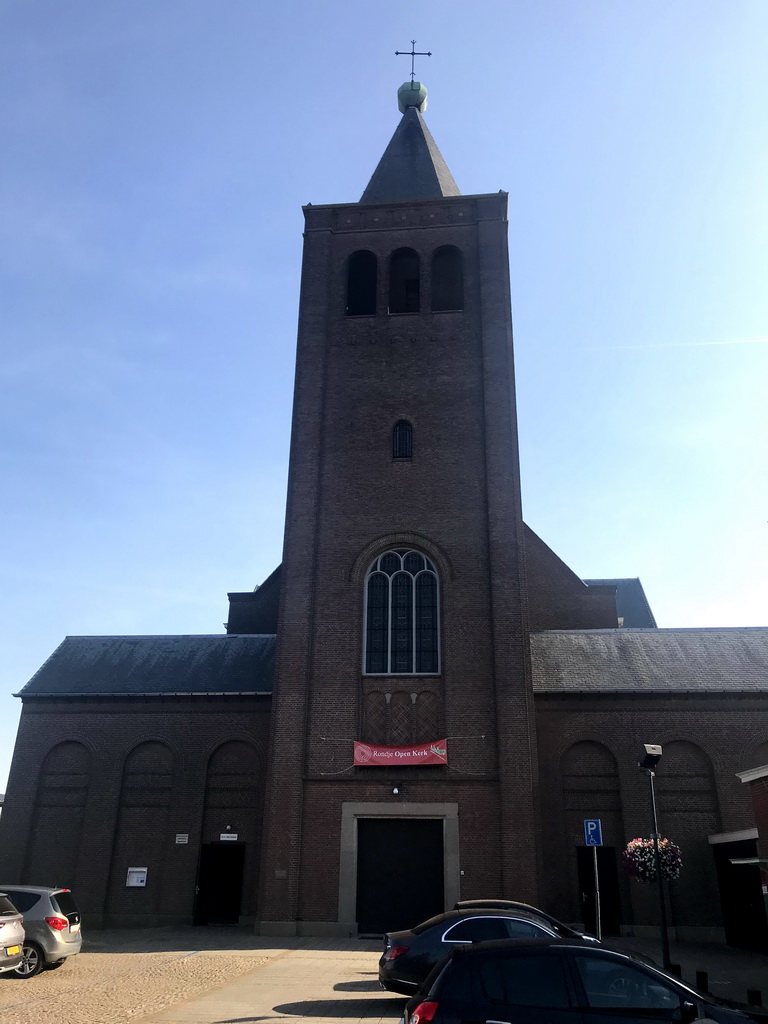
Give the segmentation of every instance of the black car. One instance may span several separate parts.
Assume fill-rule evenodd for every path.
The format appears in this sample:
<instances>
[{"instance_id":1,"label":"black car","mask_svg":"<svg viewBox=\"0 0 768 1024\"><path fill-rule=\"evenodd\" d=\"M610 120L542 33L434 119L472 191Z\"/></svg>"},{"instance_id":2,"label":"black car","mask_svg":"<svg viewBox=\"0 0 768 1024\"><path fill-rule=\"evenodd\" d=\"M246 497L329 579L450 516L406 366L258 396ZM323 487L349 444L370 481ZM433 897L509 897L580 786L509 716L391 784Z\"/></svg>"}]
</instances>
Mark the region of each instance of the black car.
<instances>
[{"instance_id":1,"label":"black car","mask_svg":"<svg viewBox=\"0 0 768 1024\"><path fill-rule=\"evenodd\" d=\"M422 984L433 967L456 947L489 940L517 938L557 938L555 931L541 920L525 911L470 909L449 911L425 921L412 929L387 933L384 942L384 952L379 962L379 980L382 987L389 991L411 995Z\"/></svg>"},{"instance_id":2,"label":"black car","mask_svg":"<svg viewBox=\"0 0 768 1024\"><path fill-rule=\"evenodd\" d=\"M543 911L535 907L521 902L501 899L483 899L457 902L454 906L455 910L474 909L491 909L517 912L521 911L540 921L554 932L558 937L580 939L597 945L601 942L594 936L574 929Z\"/></svg>"},{"instance_id":3,"label":"black car","mask_svg":"<svg viewBox=\"0 0 768 1024\"><path fill-rule=\"evenodd\" d=\"M768 1023L766 1011L753 1007L737 1008L689 986L666 972L619 952L574 940L547 940L490 942L453 949L447 960L435 967L417 994L406 1005L402 1024L458 1024L463 1021L485 1021L491 1024L639 1024L670 1022L689 1024L700 1019L725 1024Z\"/></svg>"}]
</instances>

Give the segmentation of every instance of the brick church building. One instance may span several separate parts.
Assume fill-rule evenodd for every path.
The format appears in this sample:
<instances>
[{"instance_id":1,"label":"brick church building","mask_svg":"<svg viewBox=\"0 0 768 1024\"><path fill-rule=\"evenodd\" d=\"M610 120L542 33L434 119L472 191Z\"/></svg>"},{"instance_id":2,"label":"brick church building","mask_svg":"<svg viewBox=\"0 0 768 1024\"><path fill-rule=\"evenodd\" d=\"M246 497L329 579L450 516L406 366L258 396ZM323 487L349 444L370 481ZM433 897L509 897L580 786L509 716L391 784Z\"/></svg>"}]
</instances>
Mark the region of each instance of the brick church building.
<instances>
[{"instance_id":1,"label":"brick church building","mask_svg":"<svg viewBox=\"0 0 768 1024\"><path fill-rule=\"evenodd\" d=\"M536 904L565 920L594 927L592 853L584 846L583 819L601 818L604 845L599 852L604 929L608 934L654 928L656 891L625 877L619 855L629 839L651 832L647 780L636 767L643 742L663 745L658 782L660 828L683 848L684 872L669 886L670 920L680 936L765 944L768 931L759 880L757 836L750 795L736 774L768 764L768 629L657 629L638 579L582 580L523 522L518 461L505 192L462 196L424 121L426 90L416 81L398 91L402 118L359 203L307 205L283 564L253 593L232 593L226 635L68 637L22 690L23 711L0 830L0 882L63 883L75 890L89 925L248 922L265 935L355 935L409 926L465 897L508 897Z\"/></svg>"}]
</instances>

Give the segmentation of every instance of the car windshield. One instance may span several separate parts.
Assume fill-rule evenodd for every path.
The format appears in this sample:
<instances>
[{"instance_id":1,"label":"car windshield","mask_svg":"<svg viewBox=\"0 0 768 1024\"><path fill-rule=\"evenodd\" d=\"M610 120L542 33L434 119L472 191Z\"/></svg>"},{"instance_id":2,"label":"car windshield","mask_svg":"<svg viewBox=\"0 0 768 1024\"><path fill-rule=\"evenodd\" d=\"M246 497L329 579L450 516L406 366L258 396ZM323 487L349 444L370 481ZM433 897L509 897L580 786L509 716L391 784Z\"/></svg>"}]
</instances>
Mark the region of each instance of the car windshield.
<instances>
[{"instance_id":1,"label":"car windshield","mask_svg":"<svg viewBox=\"0 0 768 1024\"><path fill-rule=\"evenodd\" d=\"M659 982L671 982L676 986L683 989L689 994L697 999L719 1002L717 998L710 993L706 993L699 990L677 977L672 977L659 970L653 964L637 960L630 954L629 959L646 973L650 973ZM621 966L621 962L617 963L613 958L601 958L591 955L590 962L599 960L602 964L607 959L613 970Z\"/></svg>"},{"instance_id":2,"label":"car windshield","mask_svg":"<svg viewBox=\"0 0 768 1024\"><path fill-rule=\"evenodd\" d=\"M0 895L0 915L5 916L12 915L16 915L18 912L16 908L7 896L3 895Z\"/></svg>"},{"instance_id":3,"label":"car windshield","mask_svg":"<svg viewBox=\"0 0 768 1024\"><path fill-rule=\"evenodd\" d=\"M66 916L79 913L77 905L70 891L61 891L51 895L51 902Z\"/></svg>"},{"instance_id":4,"label":"car windshield","mask_svg":"<svg viewBox=\"0 0 768 1024\"><path fill-rule=\"evenodd\" d=\"M27 891L17 890L8 895L9 897L20 913L26 914L34 906L39 902L41 898L40 894Z\"/></svg>"},{"instance_id":5,"label":"car windshield","mask_svg":"<svg viewBox=\"0 0 768 1024\"><path fill-rule=\"evenodd\" d=\"M677 977L672 979L676 985L683 988L689 993L699 999L719 1001L717 997L697 989L686 982ZM642 961L642 966L653 973L658 974L661 979L667 980L668 976L659 971L651 964Z\"/></svg>"},{"instance_id":6,"label":"car windshield","mask_svg":"<svg viewBox=\"0 0 768 1024\"><path fill-rule=\"evenodd\" d=\"M413 933L418 935L432 927L445 921L451 917L451 915L446 913L435 916L415 926L411 930Z\"/></svg>"},{"instance_id":7,"label":"car windshield","mask_svg":"<svg viewBox=\"0 0 768 1024\"><path fill-rule=\"evenodd\" d=\"M505 910L516 913L521 912L536 920L544 923L559 935L570 937L577 937L580 933L535 907L521 902L500 900L478 900L476 901L463 901L456 904L454 908L458 910L479 909L492 909Z\"/></svg>"}]
</instances>

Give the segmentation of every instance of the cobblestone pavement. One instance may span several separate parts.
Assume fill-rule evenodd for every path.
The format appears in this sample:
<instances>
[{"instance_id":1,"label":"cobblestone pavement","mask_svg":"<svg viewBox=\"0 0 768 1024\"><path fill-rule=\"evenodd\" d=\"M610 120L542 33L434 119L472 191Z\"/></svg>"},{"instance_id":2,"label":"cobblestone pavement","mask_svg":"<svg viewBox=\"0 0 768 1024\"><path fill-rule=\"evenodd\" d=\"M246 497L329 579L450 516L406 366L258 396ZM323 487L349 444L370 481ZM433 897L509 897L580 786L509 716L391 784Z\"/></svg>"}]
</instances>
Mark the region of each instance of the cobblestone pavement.
<instances>
[{"instance_id":1,"label":"cobblestone pavement","mask_svg":"<svg viewBox=\"0 0 768 1024\"><path fill-rule=\"evenodd\" d=\"M0 1018L4 1024L62 1024L117 1024L140 1019L150 1013L209 990L268 963L269 951L252 948L254 936L226 930L203 930L161 929L154 933L120 932L99 932L93 940L86 937L83 951L56 971L44 971L32 979L21 980L0 974Z\"/></svg>"},{"instance_id":2,"label":"cobblestone pavement","mask_svg":"<svg viewBox=\"0 0 768 1024\"><path fill-rule=\"evenodd\" d=\"M244 1024L252 1022L272 1022L276 1024L307 1024L312 1021L322 1024L397 1024L406 998L384 992L379 988L377 964L381 948L379 942L306 940L307 946L286 950L273 958L262 968L243 976L216 992L179 1004L146 1019L142 1024Z\"/></svg>"},{"instance_id":3,"label":"cobblestone pavement","mask_svg":"<svg viewBox=\"0 0 768 1024\"><path fill-rule=\"evenodd\" d=\"M85 938L84 949L59 970L42 972L28 981L0 975L0 1020L5 1024L117 1024L124 1022L233 1020L232 1005L240 1005L233 1018L248 1021L271 1019L284 1021L311 1016L344 1019L345 1024L365 1016L367 1024L399 1020L404 1000L382 994L376 979L380 943L330 940L261 938L237 929L191 929L175 928L150 931L104 931ZM206 1006L202 1012L197 1005L201 999ZM241 991L237 983L249 981Z\"/></svg>"}]
</instances>

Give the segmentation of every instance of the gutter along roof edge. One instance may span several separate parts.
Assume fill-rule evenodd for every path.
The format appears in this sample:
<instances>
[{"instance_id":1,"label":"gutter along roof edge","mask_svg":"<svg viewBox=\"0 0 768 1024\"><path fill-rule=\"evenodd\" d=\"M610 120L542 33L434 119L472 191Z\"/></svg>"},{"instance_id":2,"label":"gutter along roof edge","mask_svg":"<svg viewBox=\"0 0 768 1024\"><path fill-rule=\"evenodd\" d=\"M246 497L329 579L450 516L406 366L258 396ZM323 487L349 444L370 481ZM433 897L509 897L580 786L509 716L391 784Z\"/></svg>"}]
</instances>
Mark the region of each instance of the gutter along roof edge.
<instances>
[{"instance_id":1,"label":"gutter along roof edge","mask_svg":"<svg viewBox=\"0 0 768 1024\"><path fill-rule=\"evenodd\" d=\"M36 693L25 693L21 691L12 695L26 700L42 698L60 699L74 697L124 698L169 697L192 697L231 696L273 696L273 690L263 691L161 691L136 692L120 691L76 692L68 691Z\"/></svg>"}]
</instances>

